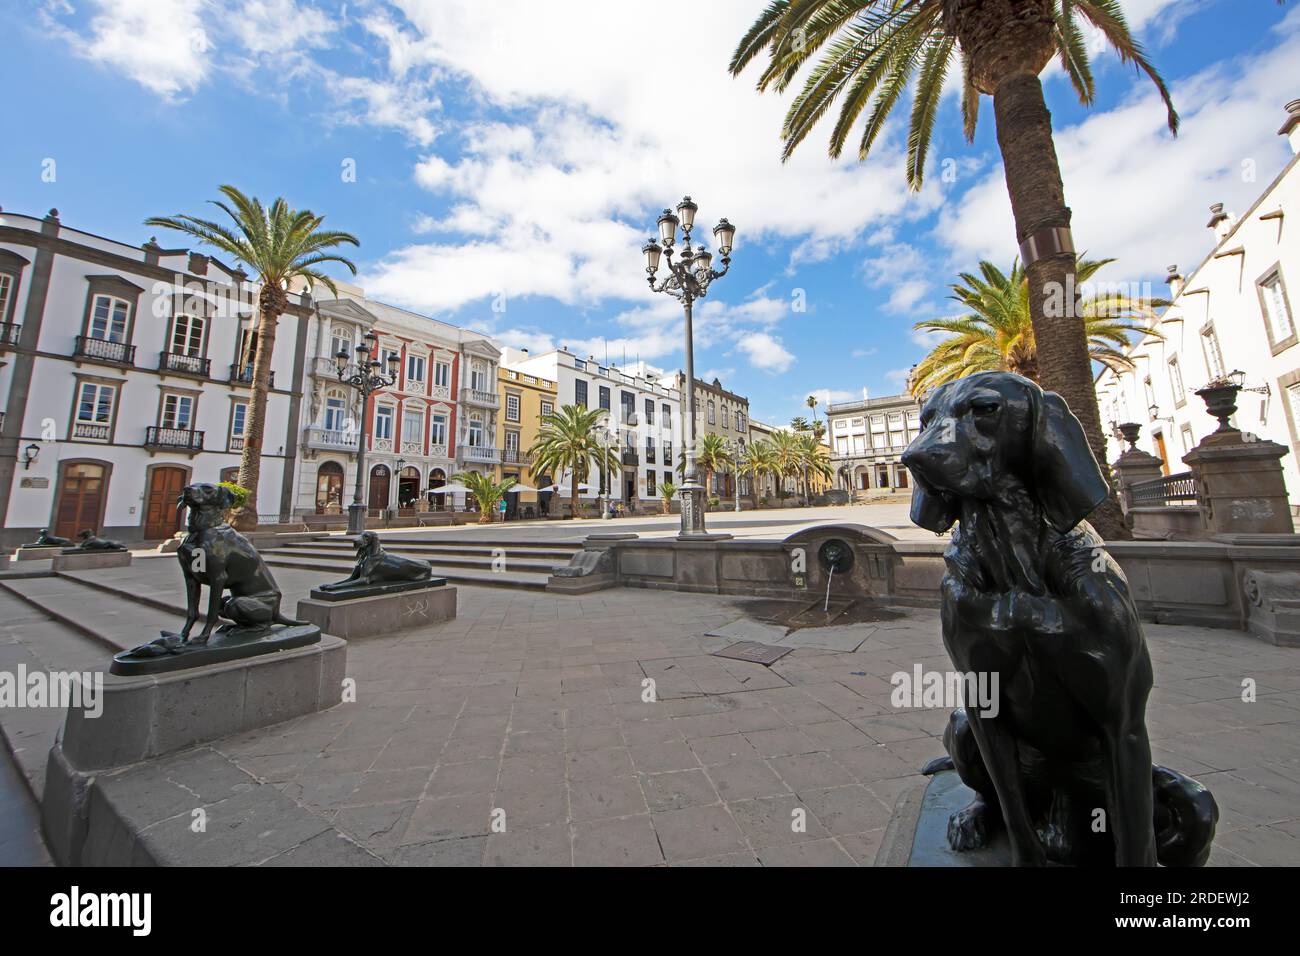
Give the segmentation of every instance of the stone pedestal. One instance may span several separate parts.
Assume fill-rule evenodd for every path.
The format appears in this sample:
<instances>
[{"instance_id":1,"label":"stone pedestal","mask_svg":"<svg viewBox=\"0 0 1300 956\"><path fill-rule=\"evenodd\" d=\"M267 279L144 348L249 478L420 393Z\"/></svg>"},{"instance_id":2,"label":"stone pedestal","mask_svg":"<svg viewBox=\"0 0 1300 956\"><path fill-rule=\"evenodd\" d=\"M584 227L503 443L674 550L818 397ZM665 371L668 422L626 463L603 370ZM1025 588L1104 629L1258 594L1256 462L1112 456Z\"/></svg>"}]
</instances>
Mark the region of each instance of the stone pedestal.
<instances>
[{"instance_id":1,"label":"stone pedestal","mask_svg":"<svg viewBox=\"0 0 1300 956\"><path fill-rule=\"evenodd\" d=\"M128 551L77 551L62 551L53 556L52 570L60 571L92 570L130 566L132 562L132 554Z\"/></svg>"},{"instance_id":2,"label":"stone pedestal","mask_svg":"<svg viewBox=\"0 0 1300 956\"><path fill-rule=\"evenodd\" d=\"M94 813L96 782L110 777L115 770L221 738L275 724L334 706L341 701L346 665L346 641L324 635L317 643L273 654L156 675L123 677L106 674L93 709L69 708L60 737L50 752L41 810L44 834L52 856L61 865L79 865L85 846L100 846L117 838L111 814Z\"/></svg>"},{"instance_id":3,"label":"stone pedestal","mask_svg":"<svg viewBox=\"0 0 1300 956\"><path fill-rule=\"evenodd\" d=\"M1200 506L1208 533L1289 534L1295 531L1280 460L1289 451L1285 446L1266 440L1243 441L1243 434L1235 429L1222 429L1211 434L1183 458L1196 478Z\"/></svg>"},{"instance_id":4,"label":"stone pedestal","mask_svg":"<svg viewBox=\"0 0 1300 956\"><path fill-rule=\"evenodd\" d=\"M19 546L14 555L15 561L40 560L49 560L56 556L64 549L60 546L44 546L40 547L26 546Z\"/></svg>"},{"instance_id":5,"label":"stone pedestal","mask_svg":"<svg viewBox=\"0 0 1300 956\"><path fill-rule=\"evenodd\" d=\"M315 597L299 600L296 618L318 625L324 633L348 639L378 635L443 622L456 617L457 588L437 585L426 588L374 596L339 599L333 594L328 601Z\"/></svg>"},{"instance_id":6,"label":"stone pedestal","mask_svg":"<svg viewBox=\"0 0 1300 956\"><path fill-rule=\"evenodd\" d=\"M1160 459L1132 446L1122 454L1112 465L1117 481L1117 488L1121 505L1126 514L1132 507L1131 486L1137 483L1162 478L1162 463Z\"/></svg>"}]
</instances>

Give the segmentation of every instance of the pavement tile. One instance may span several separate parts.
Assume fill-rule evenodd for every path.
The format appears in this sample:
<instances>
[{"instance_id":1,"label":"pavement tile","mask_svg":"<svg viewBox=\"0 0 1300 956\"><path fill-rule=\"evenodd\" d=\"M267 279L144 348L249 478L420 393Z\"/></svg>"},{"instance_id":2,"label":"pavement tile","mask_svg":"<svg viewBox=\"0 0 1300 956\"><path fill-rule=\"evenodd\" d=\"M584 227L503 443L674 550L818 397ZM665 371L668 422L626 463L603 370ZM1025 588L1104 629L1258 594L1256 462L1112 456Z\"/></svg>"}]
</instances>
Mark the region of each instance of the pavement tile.
<instances>
[{"instance_id":1,"label":"pavement tile","mask_svg":"<svg viewBox=\"0 0 1300 956\"><path fill-rule=\"evenodd\" d=\"M718 793L703 770L695 769L646 775L641 777L641 785L647 803L652 813L693 806L717 803L719 799Z\"/></svg>"},{"instance_id":2,"label":"pavement tile","mask_svg":"<svg viewBox=\"0 0 1300 956\"><path fill-rule=\"evenodd\" d=\"M577 821L643 814L647 812L647 802L640 783L635 776L570 780L568 789L570 813L572 820Z\"/></svg>"},{"instance_id":3,"label":"pavement tile","mask_svg":"<svg viewBox=\"0 0 1300 956\"><path fill-rule=\"evenodd\" d=\"M572 826L573 835L572 846L574 866L654 866L664 863L664 855L655 829L651 824L651 818L645 815L616 819L576 822Z\"/></svg>"},{"instance_id":4,"label":"pavement tile","mask_svg":"<svg viewBox=\"0 0 1300 956\"><path fill-rule=\"evenodd\" d=\"M743 834L729 812L721 806L698 806L652 814L651 819L666 859L671 862L710 857L747 849Z\"/></svg>"}]
</instances>

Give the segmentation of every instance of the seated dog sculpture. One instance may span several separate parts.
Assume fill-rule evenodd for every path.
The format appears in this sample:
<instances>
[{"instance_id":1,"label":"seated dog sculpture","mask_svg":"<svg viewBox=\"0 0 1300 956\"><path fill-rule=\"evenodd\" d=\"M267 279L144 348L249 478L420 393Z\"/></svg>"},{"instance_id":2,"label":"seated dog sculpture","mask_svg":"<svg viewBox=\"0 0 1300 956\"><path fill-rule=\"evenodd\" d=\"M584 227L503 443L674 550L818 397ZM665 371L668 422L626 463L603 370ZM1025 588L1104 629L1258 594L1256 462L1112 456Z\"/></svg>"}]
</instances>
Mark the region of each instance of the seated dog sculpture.
<instances>
[{"instance_id":1,"label":"seated dog sculpture","mask_svg":"<svg viewBox=\"0 0 1300 956\"><path fill-rule=\"evenodd\" d=\"M73 545L69 539L49 534L48 528L41 528L35 541L22 547L32 547L33 548L44 547L69 547Z\"/></svg>"},{"instance_id":2,"label":"seated dog sculpture","mask_svg":"<svg viewBox=\"0 0 1300 956\"><path fill-rule=\"evenodd\" d=\"M1192 779L1152 763L1144 712L1154 673L1127 580L1084 517L1106 498L1109 489L1080 425L1059 396L1018 375L997 372L972 375L935 389L922 404L921 431L901 458L915 480L911 517L917 525L940 534L956 523L945 558L941 611L942 638L955 668L964 675L996 676L996 707L955 710L943 739L950 758L932 762L926 772L952 766L976 797L949 820L948 841L955 851L983 846L995 826L1005 827L1014 864L1202 865L1208 857L1218 815L1212 795Z\"/></svg>"},{"instance_id":3,"label":"seated dog sculpture","mask_svg":"<svg viewBox=\"0 0 1300 956\"><path fill-rule=\"evenodd\" d=\"M336 592L386 584L426 580L432 576L432 565L427 561L407 558L385 552L376 533L371 531L364 531L356 539L354 545L357 556L356 564L347 579L322 586L318 590Z\"/></svg>"}]
</instances>

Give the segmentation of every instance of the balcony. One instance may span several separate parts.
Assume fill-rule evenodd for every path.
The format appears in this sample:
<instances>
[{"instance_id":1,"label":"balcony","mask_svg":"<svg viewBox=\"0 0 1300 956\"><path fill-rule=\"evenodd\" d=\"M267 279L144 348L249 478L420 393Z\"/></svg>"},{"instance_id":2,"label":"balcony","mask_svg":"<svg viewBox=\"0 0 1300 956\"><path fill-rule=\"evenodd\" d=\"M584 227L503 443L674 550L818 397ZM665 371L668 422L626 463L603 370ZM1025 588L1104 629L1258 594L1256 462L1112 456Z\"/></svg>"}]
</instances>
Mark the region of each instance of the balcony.
<instances>
[{"instance_id":1,"label":"balcony","mask_svg":"<svg viewBox=\"0 0 1300 956\"><path fill-rule=\"evenodd\" d=\"M242 452L244 445L244 438L241 436L232 436L229 440L229 452Z\"/></svg>"},{"instance_id":2,"label":"balcony","mask_svg":"<svg viewBox=\"0 0 1300 956\"><path fill-rule=\"evenodd\" d=\"M482 447L465 445L460 448L460 457L467 462L490 464L496 464L500 462L500 455L498 449L494 447Z\"/></svg>"},{"instance_id":3,"label":"balcony","mask_svg":"<svg viewBox=\"0 0 1300 956\"><path fill-rule=\"evenodd\" d=\"M198 452L203 450L204 432L199 430L150 426L146 430L144 447L154 450L179 450L189 452Z\"/></svg>"},{"instance_id":4,"label":"balcony","mask_svg":"<svg viewBox=\"0 0 1300 956\"><path fill-rule=\"evenodd\" d=\"M111 427L107 424L102 424L86 422L73 422L72 439L83 439L97 441L109 441L111 436Z\"/></svg>"},{"instance_id":5,"label":"balcony","mask_svg":"<svg viewBox=\"0 0 1300 956\"><path fill-rule=\"evenodd\" d=\"M0 324L0 352L8 347L17 345L19 341L22 325L18 323L5 322Z\"/></svg>"},{"instance_id":6,"label":"balcony","mask_svg":"<svg viewBox=\"0 0 1300 956\"><path fill-rule=\"evenodd\" d=\"M116 365L130 366L134 364L135 347L124 342L117 342L77 335L73 358L80 360L92 361Z\"/></svg>"},{"instance_id":7,"label":"balcony","mask_svg":"<svg viewBox=\"0 0 1300 956\"><path fill-rule=\"evenodd\" d=\"M317 358L312 361L311 373L318 378L334 381L338 381L337 367L334 358Z\"/></svg>"},{"instance_id":8,"label":"balcony","mask_svg":"<svg viewBox=\"0 0 1300 956\"><path fill-rule=\"evenodd\" d=\"M532 461L532 456L521 450L507 448L501 450L501 460L503 464L526 466L530 465Z\"/></svg>"},{"instance_id":9,"label":"balcony","mask_svg":"<svg viewBox=\"0 0 1300 956\"><path fill-rule=\"evenodd\" d=\"M498 395L494 392L486 391L470 388L462 388L460 401L465 404L473 405L485 408L496 409L501 405Z\"/></svg>"},{"instance_id":10,"label":"balcony","mask_svg":"<svg viewBox=\"0 0 1300 956\"><path fill-rule=\"evenodd\" d=\"M165 372L169 372L201 378L207 378L210 371L210 359L200 357L164 351L160 352L159 369Z\"/></svg>"},{"instance_id":11,"label":"balcony","mask_svg":"<svg viewBox=\"0 0 1300 956\"><path fill-rule=\"evenodd\" d=\"M621 454L622 464L626 466L635 466L639 465L640 458L639 454L636 450L624 448Z\"/></svg>"},{"instance_id":12,"label":"balcony","mask_svg":"<svg viewBox=\"0 0 1300 956\"><path fill-rule=\"evenodd\" d=\"M250 363L242 366L236 363L231 365L229 381L233 385L249 387L253 380L253 367ZM275 388L275 371L271 370L269 377L269 388Z\"/></svg>"},{"instance_id":13,"label":"balcony","mask_svg":"<svg viewBox=\"0 0 1300 956\"><path fill-rule=\"evenodd\" d=\"M305 429L304 444L309 448L347 452L354 453L356 449L357 433L338 429L331 429L320 427L310 426Z\"/></svg>"}]
</instances>

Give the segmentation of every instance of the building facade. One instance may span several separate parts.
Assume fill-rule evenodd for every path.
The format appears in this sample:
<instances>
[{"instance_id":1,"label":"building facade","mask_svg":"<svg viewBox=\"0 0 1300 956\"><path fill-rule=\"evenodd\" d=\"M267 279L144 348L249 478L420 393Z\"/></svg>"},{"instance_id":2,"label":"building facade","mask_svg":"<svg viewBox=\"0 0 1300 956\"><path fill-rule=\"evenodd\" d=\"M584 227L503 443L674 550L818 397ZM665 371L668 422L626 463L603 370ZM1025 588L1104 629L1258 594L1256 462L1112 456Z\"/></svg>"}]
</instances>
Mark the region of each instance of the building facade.
<instances>
[{"instance_id":1,"label":"building facade","mask_svg":"<svg viewBox=\"0 0 1300 956\"><path fill-rule=\"evenodd\" d=\"M1244 431L1279 443L1292 450L1281 462L1292 502L1300 499L1300 349L1290 284L1300 280L1300 238L1295 229L1283 226L1287 218L1300 222L1300 99L1288 104L1286 120L1279 133L1287 137L1295 154L1247 210L1236 216L1217 203L1211 207L1207 256L1184 277L1175 265L1169 269L1170 302L1154 326L1162 337L1145 336L1126 351L1135 368L1118 374L1105 369L1095 381L1103 421L1110 429L1108 459L1114 462L1125 445L1118 435L1118 424L1137 423L1143 426L1138 446L1162 459L1165 474L1184 472L1183 456L1218 426L1195 391L1209 382L1239 372L1245 389L1239 395L1234 424Z\"/></svg>"},{"instance_id":2,"label":"building facade","mask_svg":"<svg viewBox=\"0 0 1300 956\"><path fill-rule=\"evenodd\" d=\"M256 340L257 289L243 272L186 249L164 249L152 240L138 247L63 226L55 209L42 218L0 212L0 490L1 544L7 547L30 541L41 527L68 538L87 528L124 542L169 538L180 526L177 498L185 483L234 479L242 450ZM291 295L288 311L280 317L273 357L256 509L260 515L275 517L291 511L298 442L291 428L302 400L299 375L312 308L309 295Z\"/></svg>"},{"instance_id":3,"label":"building facade","mask_svg":"<svg viewBox=\"0 0 1300 956\"><path fill-rule=\"evenodd\" d=\"M528 452L538 437L543 417L552 414L557 406L558 394L556 381L505 368L498 368L498 391L501 409L498 419L497 443L500 453L499 479L512 478L527 489L508 493L506 499L508 519L537 516L541 505L538 488L551 482L551 476L534 473Z\"/></svg>"},{"instance_id":4,"label":"building facade","mask_svg":"<svg viewBox=\"0 0 1300 956\"><path fill-rule=\"evenodd\" d=\"M496 382L500 351L489 337L365 297L362 289L339 283L339 297L316 302L308 323L303 406L300 427L302 458L297 477L295 511L299 514L344 514L353 497L359 417L365 414L366 450L362 497L372 517L389 510L401 514L464 507L464 493L438 493L459 471L495 472L502 460L496 437L500 405ZM364 333L372 330L378 335L378 361L386 368L389 354L397 354L398 380L392 385L370 395L363 412L356 391L338 380L335 357L341 350L351 356Z\"/></svg>"},{"instance_id":5,"label":"building facade","mask_svg":"<svg viewBox=\"0 0 1300 956\"><path fill-rule=\"evenodd\" d=\"M750 423L748 399L726 389L717 377L708 383L697 378L694 383L695 417L695 433L697 441L707 434L714 434L724 439L733 449L733 453L743 453L749 439ZM709 493L723 498L735 495L735 475L714 473L710 479ZM686 380L685 373L680 370L663 380L684 396ZM749 495L749 478L743 478L741 482L741 495Z\"/></svg>"},{"instance_id":6,"label":"building facade","mask_svg":"<svg viewBox=\"0 0 1300 956\"><path fill-rule=\"evenodd\" d=\"M901 461L901 454L920 431L920 405L909 393L891 396L828 404L826 414L832 466L835 473L835 486L848 491L852 497L862 493L910 493L910 476Z\"/></svg>"},{"instance_id":7,"label":"building facade","mask_svg":"<svg viewBox=\"0 0 1300 956\"><path fill-rule=\"evenodd\" d=\"M621 470L610 490L613 499L636 511L659 508L658 485L671 478L680 446L681 401L679 391L660 382L661 372L637 365L626 370L596 361L594 357L583 359L563 348L534 356L523 350L506 348L501 363L510 370L544 379L555 384L558 406L571 405L604 409L609 413L605 420L611 444L620 454ZM594 501L602 492L594 475L586 491L580 491L580 498ZM559 497L566 499L571 475L551 476L566 489Z\"/></svg>"}]
</instances>

